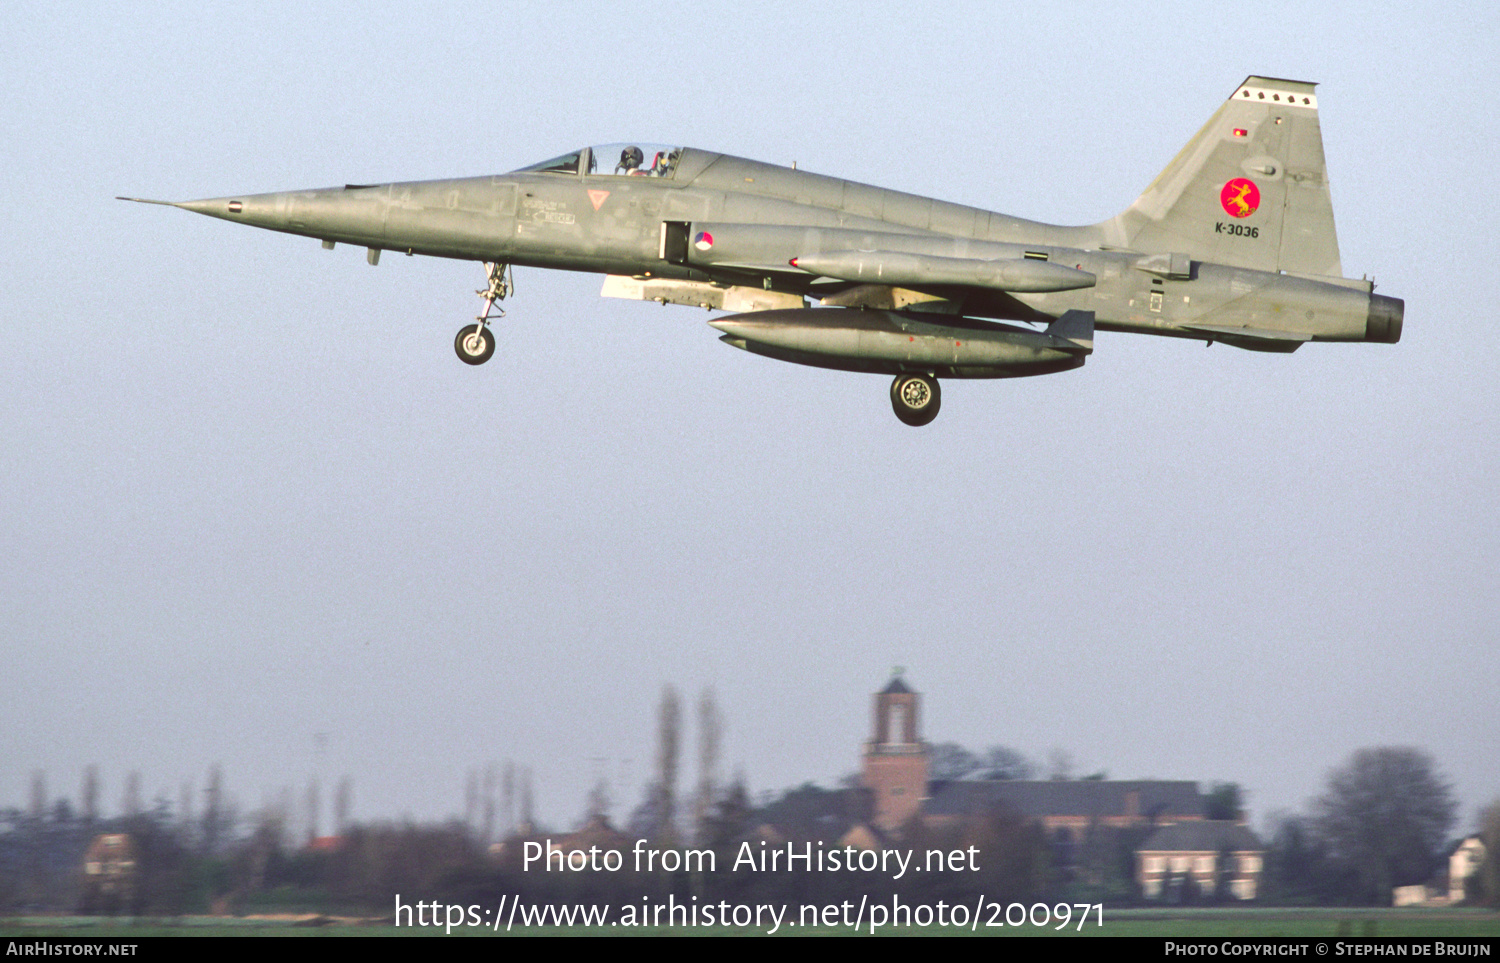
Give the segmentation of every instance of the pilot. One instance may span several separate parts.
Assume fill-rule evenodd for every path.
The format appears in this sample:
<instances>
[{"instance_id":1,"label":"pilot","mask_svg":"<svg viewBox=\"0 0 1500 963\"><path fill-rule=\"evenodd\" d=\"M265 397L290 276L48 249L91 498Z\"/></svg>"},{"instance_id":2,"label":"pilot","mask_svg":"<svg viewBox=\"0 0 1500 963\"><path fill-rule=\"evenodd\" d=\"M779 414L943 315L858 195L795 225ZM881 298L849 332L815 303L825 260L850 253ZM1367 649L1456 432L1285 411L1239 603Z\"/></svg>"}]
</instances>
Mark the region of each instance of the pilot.
<instances>
[{"instance_id":1,"label":"pilot","mask_svg":"<svg viewBox=\"0 0 1500 963\"><path fill-rule=\"evenodd\" d=\"M620 159L615 169L614 174L638 175L642 173L640 167L644 160L643 151L637 146L628 146L622 151Z\"/></svg>"}]
</instances>

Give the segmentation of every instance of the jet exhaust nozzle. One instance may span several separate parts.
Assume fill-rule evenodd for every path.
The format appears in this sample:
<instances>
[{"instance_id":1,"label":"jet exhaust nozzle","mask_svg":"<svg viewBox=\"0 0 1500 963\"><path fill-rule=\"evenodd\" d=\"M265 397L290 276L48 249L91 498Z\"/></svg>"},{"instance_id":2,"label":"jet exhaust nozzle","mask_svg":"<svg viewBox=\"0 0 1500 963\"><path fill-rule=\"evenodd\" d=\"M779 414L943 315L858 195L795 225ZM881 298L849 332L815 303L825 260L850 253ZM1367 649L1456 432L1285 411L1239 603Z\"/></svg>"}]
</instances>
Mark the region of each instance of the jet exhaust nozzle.
<instances>
[{"instance_id":1,"label":"jet exhaust nozzle","mask_svg":"<svg viewBox=\"0 0 1500 963\"><path fill-rule=\"evenodd\" d=\"M1404 300L1380 295L1371 295L1365 339L1368 342L1393 344L1399 342L1402 333L1404 318Z\"/></svg>"}]
</instances>

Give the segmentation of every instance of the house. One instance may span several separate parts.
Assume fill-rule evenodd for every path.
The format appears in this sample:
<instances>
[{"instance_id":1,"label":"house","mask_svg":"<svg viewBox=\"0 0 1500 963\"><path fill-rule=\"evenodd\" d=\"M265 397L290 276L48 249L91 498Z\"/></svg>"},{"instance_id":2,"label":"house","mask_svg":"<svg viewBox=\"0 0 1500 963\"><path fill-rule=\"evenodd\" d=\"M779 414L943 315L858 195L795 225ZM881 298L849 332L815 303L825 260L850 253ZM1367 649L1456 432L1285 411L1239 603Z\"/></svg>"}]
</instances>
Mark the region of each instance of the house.
<instances>
[{"instance_id":1,"label":"house","mask_svg":"<svg viewBox=\"0 0 1500 963\"><path fill-rule=\"evenodd\" d=\"M1449 901L1454 904L1461 903L1466 899L1468 881L1477 875L1487 856L1485 844L1479 835L1471 835L1460 842L1449 858L1448 882L1449 886Z\"/></svg>"},{"instance_id":2,"label":"house","mask_svg":"<svg viewBox=\"0 0 1500 963\"><path fill-rule=\"evenodd\" d=\"M1437 872L1429 882L1393 887L1392 906L1421 906L1432 907L1461 904L1467 897L1467 882L1478 873L1486 858L1486 848L1480 835L1472 835L1460 841L1448 856L1446 870Z\"/></svg>"},{"instance_id":3,"label":"house","mask_svg":"<svg viewBox=\"0 0 1500 963\"><path fill-rule=\"evenodd\" d=\"M1138 883L1142 894L1148 898L1181 903L1227 895L1243 901L1256 898L1266 848L1248 828L1235 821L1199 820L1164 826L1150 835L1137 850Z\"/></svg>"},{"instance_id":4,"label":"house","mask_svg":"<svg viewBox=\"0 0 1500 963\"><path fill-rule=\"evenodd\" d=\"M309 839L303 852L317 854L330 854L342 851L348 845L348 837L340 835L330 835L326 836L316 836Z\"/></svg>"},{"instance_id":5,"label":"house","mask_svg":"<svg viewBox=\"0 0 1500 963\"><path fill-rule=\"evenodd\" d=\"M117 912L130 906L135 896L138 876L138 865L134 842L130 835L121 833L108 833L96 836L86 851L84 858L81 907L86 912Z\"/></svg>"}]
</instances>

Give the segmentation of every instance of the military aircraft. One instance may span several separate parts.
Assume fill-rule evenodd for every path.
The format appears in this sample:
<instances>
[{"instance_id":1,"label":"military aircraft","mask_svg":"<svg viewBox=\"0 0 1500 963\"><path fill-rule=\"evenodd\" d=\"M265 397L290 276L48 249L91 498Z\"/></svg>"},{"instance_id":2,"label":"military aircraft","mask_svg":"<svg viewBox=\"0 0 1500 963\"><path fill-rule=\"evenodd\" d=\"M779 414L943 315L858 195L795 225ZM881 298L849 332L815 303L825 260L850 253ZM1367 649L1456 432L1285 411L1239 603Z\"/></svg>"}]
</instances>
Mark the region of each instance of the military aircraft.
<instances>
[{"instance_id":1,"label":"military aircraft","mask_svg":"<svg viewBox=\"0 0 1500 963\"><path fill-rule=\"evenodd\" d=\"M897 417L910 426L930 424L940 408L939 378L1002 378L1046 374L1081 367L1093 349L1095 329L1199 339L1259 351L1291 353L1307 341L1399 341L1405 302L1373 293L1373 282L1342 277L1313 83L1250 76L1130 207L1109 221L1089 226L1054 226L798 170L685 147L631 143L585 148L503 175L425 182L370 184L178 202L150 201L261 228L366 247L371 266L385 250L484 262L483 312L454 339L459 359L476 366L493 356L498 303L513 292L512 265L605 274L602 294L733 312L709 321L733 347L783 361L842 370L892 375L891 402Z\"/></svg>"}]
</instances>

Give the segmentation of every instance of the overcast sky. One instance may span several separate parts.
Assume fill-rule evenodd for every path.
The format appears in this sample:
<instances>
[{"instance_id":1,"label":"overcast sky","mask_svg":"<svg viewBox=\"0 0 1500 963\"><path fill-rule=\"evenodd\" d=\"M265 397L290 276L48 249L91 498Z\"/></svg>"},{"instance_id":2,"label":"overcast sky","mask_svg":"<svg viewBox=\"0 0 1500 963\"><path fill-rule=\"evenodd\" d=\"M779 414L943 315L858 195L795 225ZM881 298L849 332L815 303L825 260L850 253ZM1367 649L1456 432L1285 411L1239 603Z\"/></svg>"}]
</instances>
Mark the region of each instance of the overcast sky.
<instances>
[{"instance_id":1,"label":"overcast sky","mask_svg":"<svg viewBox=\"0 0 1500 963\"><path fill-rule=\"evenodd\" d=\"M664 682L691 701L712 685L727 721L723 776L741 769L756 792L855 771L874 693L899 664L922 695L926 739L1070 754L1078 773L1242 783L1255 816L1303 806L1357 747L1407 744L1428 750L1457 789L1467 830L1479 805L1500 796L1497 539L1497 129L1488 106L1500 84L1494 4L1055 5L825 4L192 4L12 3L0 55L0 318L0 806L25 804L32 770L75 800L85 765L100 765L106 814L117 811L127 772L170 801L216 763L247 810L284 787L353 776L357 818L437 818L461 812L466 771L506 759L534 768L540 819L571 827L597 774L611 777L618 817L637 802L654 754L653 711ZM704 311L597 298L601 277L519 269L494 361L473 369L454 358L452 336L477 310L478 264L390 255L371 269L362 252L113 199L116 194L170 198L499 173L591 143L639 140L699 146L1060 224L1094 223L1123 210L1249 73L1316 81L1344 270L1407 302L1400 345L1315 344L1287 357L1104 332L1086 368L1044 378L945 383L942 416L918 431L892 417L885 378L780 364L720 345Z\"/></svg>"}]
</instances>

